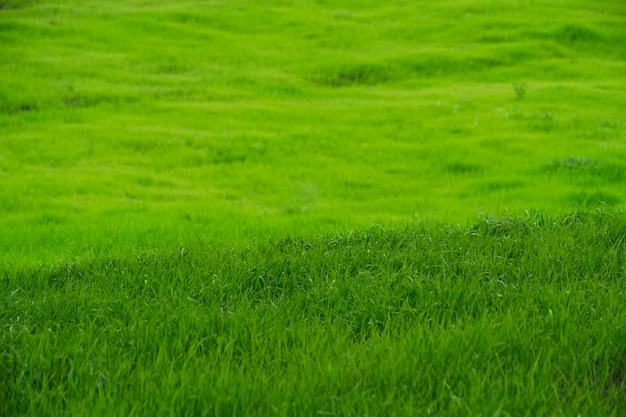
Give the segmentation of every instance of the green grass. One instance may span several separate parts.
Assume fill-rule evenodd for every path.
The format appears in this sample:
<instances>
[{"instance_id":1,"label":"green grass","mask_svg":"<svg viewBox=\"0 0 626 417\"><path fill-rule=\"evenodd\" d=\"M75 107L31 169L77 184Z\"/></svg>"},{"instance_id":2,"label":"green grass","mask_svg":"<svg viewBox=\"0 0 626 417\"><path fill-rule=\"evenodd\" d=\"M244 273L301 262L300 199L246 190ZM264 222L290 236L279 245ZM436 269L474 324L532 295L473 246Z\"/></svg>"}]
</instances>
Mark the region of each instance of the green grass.
<instances>
[{"instance_id":1,"label":"green grass","mask_svg":"<svg viewBox=\"0 0 626 417\"><path fill-rule=\"evenodd\" d=\"M327 233L375 224L405 224L426 220L460 223L483 215L540 210L563 214L586 208L625 206L620 172L625 171L626 107L624 7L620 1L590 1L511 3L502 1L380 2L209 1L172 4L157 1L105 2L85 1L4 1L0 15L0 169L0 228L0 246L6 268L26 263L53 262L85 254L123 248L165 249L194 240L261 238L270 234ZM556 170L549 167L568 158L601 161L605 165L582 170Z\"/></svg>"},{"instance_id":2,"label":"green grass","mask_svg":"<svg viewBox=\"0 0 626 417\"><path fill-rule=\"evenodd\" d=\"M221 0L193 1L0 0L0 300L0 415L337 415L618 416L625 403L624 226L626 163L626 6L620 0L518 1Z\"/></svg>"},{"instance_id":3,"label":"green grass","mask_svg":"<svg viewBox=\"0 0 626 417\"><path fill-rule=\"evenodd\" d=\"M2 279L2 353L0 407L3 415L413 415L620 416L626 399L626 283L624 279L626 224L624 214L598 213L555 218L537 214L516 218L487 219L469 227L445 226L437 223L387 230L381 227L314 238L283 238L247 246L209 245L114 256L101 256L34 270L16 270Z\"/></svg>"}]
</instances>

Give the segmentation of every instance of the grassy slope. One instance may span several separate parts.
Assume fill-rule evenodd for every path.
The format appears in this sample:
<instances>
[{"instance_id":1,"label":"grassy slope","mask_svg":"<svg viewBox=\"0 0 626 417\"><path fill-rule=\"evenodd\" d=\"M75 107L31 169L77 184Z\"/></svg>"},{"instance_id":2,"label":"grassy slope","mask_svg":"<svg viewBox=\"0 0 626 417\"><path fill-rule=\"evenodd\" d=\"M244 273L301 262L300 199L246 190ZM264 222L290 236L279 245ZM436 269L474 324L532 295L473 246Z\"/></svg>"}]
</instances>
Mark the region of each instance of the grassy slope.
<instances>
[{"instance_id":1,"label":"grassy slope","mask_svg":"<svg viewBox=\"0 0 626 417\"><path fill-rule=\"evenodd\" d=\"M54 261L105 249L170 247L190 241L312 231L324 232L379 223L409 223L421 218L460 222L484 214L542 208L554 212L623 203L626 85L624 80L626 49L624 8L621 2L475 2L357 2L221 1L166 4L161 2L11 1L0 12L0 173L3 186L0 192L0 242L5 264ZM521 100L512 85L526 86Z\"/></svg>"},{"instance_id":2,"label":"grassy slope","mask_svg":"<svg viewBox=\"0 0 626 417\"><path fill-rule=\"evenodd\" d=\"M115 257L105 256L43 269L16 271L0 280L0 290L7 295L0 311L2 358L0 373L0 415L71 415L364 415L377 416L410 415L619 416L626 401L626 345L625 216L605 213L552 218L541 215L481 223L469 228L431 225L392 230L377 228L307 240L287 238L245 247L199 246L177 251Z\"/></svg>"},{"instance_id":3,"label":"grassy slope","mask_svg":"<svg viewBox=\"0 0 626 417\"><path fill-rule=\"evenodd\" d=\"M625 120L625 6L619 1L443 1L439 2L297 1L123 2L0 0L0 300L0 415L254 415L618 415L625 402L624 213L596 211L596 207L623 207ZM506 217L533 208L549 213L591 208L595 214L554 217L547 214ZM462 223L478 215L488 219L468 228L414 220L431 219ZM370 223L413 225L385 230ZM363 232L333 233L360 226Z\"/></svg>"}]
</instances>

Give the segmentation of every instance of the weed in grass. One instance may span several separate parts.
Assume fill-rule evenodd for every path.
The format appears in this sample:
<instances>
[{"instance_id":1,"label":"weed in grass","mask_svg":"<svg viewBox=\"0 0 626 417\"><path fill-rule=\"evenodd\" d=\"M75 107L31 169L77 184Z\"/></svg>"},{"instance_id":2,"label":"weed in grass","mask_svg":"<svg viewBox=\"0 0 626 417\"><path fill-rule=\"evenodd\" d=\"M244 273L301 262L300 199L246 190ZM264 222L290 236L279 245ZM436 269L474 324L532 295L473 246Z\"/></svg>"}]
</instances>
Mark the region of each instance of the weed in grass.
<instances>
[{"instance_id":1,"label":"weed in grass","mask_svg":"<svg viewBox=\"0 0 626 417\"><path fill-rule=\"evenodd\" d=\"M525 83L514 83L513 86L516 96L517 100L522 100L526 96L527 88Z\"/></svg>"}]
</instances>

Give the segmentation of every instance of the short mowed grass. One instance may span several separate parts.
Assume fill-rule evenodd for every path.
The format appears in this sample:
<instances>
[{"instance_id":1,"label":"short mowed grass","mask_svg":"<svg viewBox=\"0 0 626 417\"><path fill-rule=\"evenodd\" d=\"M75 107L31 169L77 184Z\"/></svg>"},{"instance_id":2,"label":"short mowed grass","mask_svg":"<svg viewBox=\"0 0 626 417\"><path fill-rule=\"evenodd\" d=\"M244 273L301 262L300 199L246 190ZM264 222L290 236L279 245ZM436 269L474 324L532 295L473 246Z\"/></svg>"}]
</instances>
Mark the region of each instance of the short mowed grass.
<instances>
[{"instance_id":1,"label":"short mowed grass","mask_svg":"<svg viewBox=\"0 0 626 417\"><path fill-rule=\"evenodd\" d=\"M324 233L366 227L373 223L406 224L426 220L459 223L478 217L537 210L560 214L586 209L623 207L626 134L626 21L623 1L389 1L312 1L262 0L167 2L163 1L7 0L0 2L0 216L2 265L46 263L109 250L160 249L215 239L240 240L285 234Z\"/></svg>"},{"instance_id":2,"label":"short mowed grass","mask_svg":"<svg viewBox=\"0 0 626 417\"><path fill-rule=\"evenodd\" d=\"M626 408L625 216L626 141L626 5L620 0L517 1L499 0L388 1L352 0L220 0L194 1L0 0L0 416L305 415L620 416Z\"/></svg>"}]
</instances>

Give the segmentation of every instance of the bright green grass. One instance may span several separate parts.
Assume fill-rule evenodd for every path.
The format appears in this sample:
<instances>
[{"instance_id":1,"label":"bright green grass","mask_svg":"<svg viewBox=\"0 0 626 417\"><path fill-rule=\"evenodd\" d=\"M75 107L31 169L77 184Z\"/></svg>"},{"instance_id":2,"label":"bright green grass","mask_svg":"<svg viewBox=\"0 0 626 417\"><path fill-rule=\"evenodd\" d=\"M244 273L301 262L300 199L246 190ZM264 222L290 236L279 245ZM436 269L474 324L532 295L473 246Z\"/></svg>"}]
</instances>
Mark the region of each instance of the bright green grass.
<instances>
[{"instance_id":1,"label":"bright green grass","mask_svg":"<svg viewBox=\"0 0 626 417\"><path fill-rule=\"evenodd\" d=\"M285 238L238 247L225 245L196 246L120 256L103 256L37 269L18 269L0 279L2 331L0 335L0 415L236 416L257 415L312 416L316 415L393 416L622 416L626 400L626 298L626 215L600 212L556 218L540 215L486 220L466 228L435 223L390 230L379 227L309 239Z\"/></svg>"},{"instance_id":2,"label":"bright green grass","mask_svg":"<svg viewBox=\"0 0 626 417\"><path fill-rule=\"evenodd\" d=\"M619 416L626 407L625 218L626 143L626 7L623 1L381 1L293 0L167 2L155 0L105 1L0 0L0 415L90 415L294 415Z\"/></svg>"},{"instance_id":3,"label":"bright green grass","mask_svg":"<svg viewBox=\"0 0 626 417\"><path fill-rule=\"evenodd\" d=\"M193 240L236 239L293 233L324 233L375 224L406 224L426 219L463 223L478 216L536 209L559 213L598 207L623 207L626 131L626 8L622 1L408 1L213 1L176 3L155 1L4 1L0 13L0 244L4 265L58 261L108 249L167 248ZM594 162L590 164L569 164L573 160Z\"/></svg>"}]
</instances>

